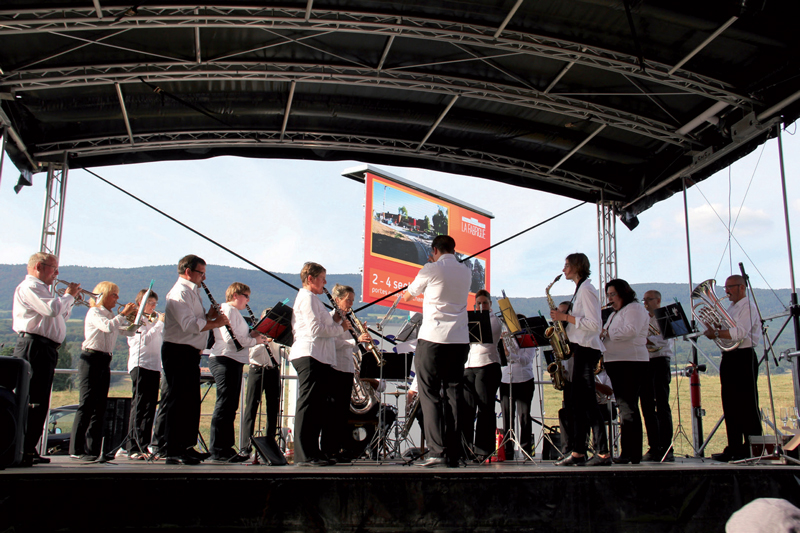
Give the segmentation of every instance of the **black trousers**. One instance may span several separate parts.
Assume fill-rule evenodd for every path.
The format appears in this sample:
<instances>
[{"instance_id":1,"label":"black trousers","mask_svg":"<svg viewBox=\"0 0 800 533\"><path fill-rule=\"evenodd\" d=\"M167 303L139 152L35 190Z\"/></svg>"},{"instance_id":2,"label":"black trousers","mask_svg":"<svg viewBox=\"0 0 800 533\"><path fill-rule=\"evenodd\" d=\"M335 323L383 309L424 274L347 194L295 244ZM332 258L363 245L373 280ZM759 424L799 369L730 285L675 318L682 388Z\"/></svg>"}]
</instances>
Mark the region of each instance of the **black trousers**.
<instances>
[{"instance_id":1,"label":"black trousers","mask_svg":"<svg viewBox=\"0 0 800 533\"><path fill-rule=\"evenodd\" d=\"M168 394L168 384L162 370L160 398L153 429L152 444L162 452L166 452L166 426L165 422L166 418L166 404L165 400Z\"/></svg>"},{"instance_id":2,"label":"black trousers","mask_svg":"<svg viewBox=\"0 0 800 533\"><path fill-rule=\"evenodd\" d=\"M327 403L330 387L331 366L323 363L307 355L292 361L298 377L298 396L295 417L296 436L295 441L295 462L301 462L320 459L322 455L319 443L319 439L327 409Z\"/></svg>"},{"instance_id":3,"label":"black trousers","mask_svg":"<svg viewBox=\"0 0 800 533\"><path fill-rule=\"evenodd\" d=\"M165 412L165 418L166 452L167 456L180 456L196 444L200 420L200 350L191 346L187 345L164 342L162 346L162 364L167 385L167 396L163 400Z\"/></svg>"},{"instance_id":4,"label":"black trousers","mask_svg":"<svg viewBox=\"0 0 800 533\"><path fill-rule=\"evenodd\" d=\"M132 402L129 425L131 434L127 444L128 453L145 453L151 441L155 412L158 398L160 379L160 372L136 366L130 373L132 384Z\"/></svg>"},{"instance_id":5,"label":"black trousers","mask_svg":"<svg viewBox=\"0 0 800 533\"><path fill-rule=\"evenodd\" d=\"M519 425L519 432L516 436L521 448L532 457L534 453L533 446L531 412L531 405L535 388L535 380L531 379L527 381L509 384L501 383L499 387L500 392L504 434L506 435L513 427L515 412ZM514 443L508 440L505 445L506 458L511 459L514 455ZM513 404L511 401L513 396Z\"/></svg>"},{"instance_id":6,"label":"black trousers","mask_svg":"<svg viewBox=\"0 0 800 533\"><path fill-rule=\"evenodd\" d=\"M482 455L489 455L495 451L495 434L497 427L495 406L497 393L502 375L499 363L492 363L483 367L469 368L464 369L463 390L463 404L459 407L460 425L467 446L472 446L475 454Z\"/></svg>"},{"instance_id":7,"label":"black trousers","mask_svg":"<svg viewBox=\"0 0 800 533\"><path fill-rule=\"evenodd\" d=\"M55 368L58 360L58 344L44 337L25 335L18 338L14 351L12 356L26 360L30 364L32 373L29 386L29 403L33 406L28 409L27 427L25 433L24 452L29 455L35 452L37 443L41 439L48 413Z\"/></svg>"},{"instance_id":8,"label":"black trousers","mask_svg":"<svg viewBox=\"0 0 800 533\"><path fill-rule=\"evenodd\" d=\"M329 456L338 453L344 447L350 429L347 424L350 413L350 400L353 387L354 374L339 371L331 368L330 375L330 389L328 401L326 405L328 412L325 416L321 433L320 446L323 453Z\"/></svg>"},{"instance_id":9,"label":"black trousers","mask_svg":"<svg viewBox=\"0 0 800 533\"><path fill-rule=\"evenodd\" d=\"M242 414L242 423L244 427L245 440L243 444L246 449L250 446L250 439L255 433L255 426L262 393L266 403L266 428L263 434L269 437L275 437L277 430L277 426L281 388L280 383L280 368L276 366L269 369L265 367L251 364L249 368L246 390L245 408Z\"/></svg>"},{"instance_id":10,"label":"black trousers","mask_svg":"<svg viewBox=\"0 0 800 533\"><path fill-rule=\"evenodd\" d=\"M70 455L81 455L86 454L98 456L102 453L101 449L104 425L104 419L110 382L110 367L111 355L97 352L92 354L83 351L80 356L77 371L80 393L79 406L75 414L70 444Z\"/></svg>"},{"instance_id":11,"label":"black trousers","mask_svg":"<svg viewBox=\"0 0 800 533\"><path fill-rule=\"evenodd\" d=\"M223 456L235 446L235 434L234 427L236 414L241 393L241 388L244 364L228 357L209 357L209 368L215 380L216 388L216 401L211 421L210 434L210 450L213 456Z\"/></svg>"},{"instance_id":12,"label":"black trousers","mask_svg":"<svg viewBox=\"0 0 800 533\"><path fill-rule=\"evenodd\" d=\"M760 419L757 383L758 364L755 352L751 347L723 352L720 367L721 398L726 427L728 442L728 452L739 456L750 456L749 435L762 435L762 428Z\"/></svg>"},{"instance_id":13,"label":"black trousers","mask_svg":"<svg viewBox=\"0 0 800 533\"><path fill-rule=\"evenodd\" d=\"M642 421L639 409L639 402L640 390L643 379L647 372L648 362L618 361L605 363L606 372L611 380L619 412L621 437L621 457L630 459L632 463L640 463L642 455Z\"/></svg>"},{"instance_id":14,"label":"black trousers","mask_svg":"<svg viewBox=\"0 0 800 533\"><path fill-rule=\"evenodd\" d=\"M424 427L431 457L447 457L452 460L459 459L462 455L460 443L460 431L458 425L458 406L461 401L464 368L469 350L469 344L441 344L419 339L416 354L416 368L419 386L420 406L424 416ZM445 400L440 393L443 388L445 392Z\"/></svg>"},{"instance_id":15,"label":"black trousers","mask_svg":"<svg viewBox=\"0 0 800 533\"><path fill-rule=\"evenodd\" d=\"M573 452L579 455L586 454L590 428L596 427L597 442L607 441L605 428L601 423L593 427L593 421L600 419L599 407L596 398L594 372L601 355L599 351L573 343L569 343L573 354L573 370L571 396L573 401L571 406L573 426L569 436Z\"/></svg>"},{"instance_id":16,"label":"black trousers","mask_svg":"<svg viewBox=\"0 0 800 533\"><path fill-rule=\"evenodd\" d=\"M662 454L670 447L673 435L673 425L671 409L669 401L671 376L669 357L651 358L646 368L646 374L643 378L640 396L641 410L644 421L649 447Z\"/></svg>"},{"instance_id":17,"label":"black trousers","mask_svg":"<svg viewBox=\"0 0 800 533\"><path fill-rule=\"evenodd\" d=\"M591 410L589 423L592 435L591 446L594 453L604 455L609 452L609 443L607 438L600 436L607 435L606 424L609 420L610 416L608 410L607 405L598 403L598 410ZM571 381L565 379L564 383L563 396L564 407L559 412L559 420L562 430L562 437L561 450L564 455L573 450L574 446L571 439L571 430L574 424L573 419L574 412L573 405L574 400L573 395L573 386Z\"/></svg>"}]
</instances>

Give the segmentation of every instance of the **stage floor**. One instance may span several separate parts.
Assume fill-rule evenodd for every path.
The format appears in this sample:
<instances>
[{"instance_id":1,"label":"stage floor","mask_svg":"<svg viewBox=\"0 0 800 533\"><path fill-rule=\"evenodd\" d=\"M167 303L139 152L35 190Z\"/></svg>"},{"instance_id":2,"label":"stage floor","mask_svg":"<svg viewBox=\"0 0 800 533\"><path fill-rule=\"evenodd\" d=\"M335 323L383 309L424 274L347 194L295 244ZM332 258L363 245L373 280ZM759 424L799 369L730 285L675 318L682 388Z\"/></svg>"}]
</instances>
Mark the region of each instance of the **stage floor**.
<instances>
[{"instance_id":1,"label":"stage floor","mask_svg":"<svg viewBox=\"0 0 800 533\"><path fill-rule=\"evenodd\" d=\"M630 531L722 531L730 514L759 496L783 498L800 507L799 468L771 462L731 464L705 459L677 458L675 463L630 465L603 467L555 467L551 461L509 462L453 468L423 468L393 463L360 462L326 467L203 464L196 466L177 466L122 459L103 464L83 464L64 456L53 456L51 464L0 471L0 531L152 530L166 527L185 530L248 531Z\"/></svg>"}]
</instances>

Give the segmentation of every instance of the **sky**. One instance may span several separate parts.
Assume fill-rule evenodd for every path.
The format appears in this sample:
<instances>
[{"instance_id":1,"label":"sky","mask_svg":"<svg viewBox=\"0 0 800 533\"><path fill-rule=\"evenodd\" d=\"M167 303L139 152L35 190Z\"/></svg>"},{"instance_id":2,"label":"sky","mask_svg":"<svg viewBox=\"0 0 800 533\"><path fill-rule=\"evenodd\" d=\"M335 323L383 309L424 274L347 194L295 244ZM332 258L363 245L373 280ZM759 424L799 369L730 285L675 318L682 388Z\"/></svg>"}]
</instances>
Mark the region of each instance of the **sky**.
<instances>
[{"instance_id":1,"label":"sky","mask_svg":"<svg viewBox=\"0 0 800 533\"><path fill-rule=\"evenodd\" d=\"M205 160L97 167L93 171L271 272L290 272L292 284L304 261L314 261L326 266L331 287L338 273L359 273L363 260L365 185L341 176L343 170L359 165L357 161L321 162L223 157ZM721 286L726 276L739 271L738 262L743 262L756 288L791 288L777 142L773 139L746 157L687 191L693 283L714 277ZM69 170L60 264L123 268L176 263L184 254L195 253L212 265L253 268L80 169ZM566 254L585 252L595 268L598 260L597 206L590 203L491 250L491 293L519 297L539 297L562 269ZM689 283L683 194L677 194L639 215L640 225L633 231L617 223L618 276L632 283L685 283ZM492 212L492 240L493 244L580 203L575 200L477 178L464 177L418 169L374 165L386 171ZM0 184L0 264L22 264L39 248L46 173L34 175L34 185L14 194L19 172L6 157ZM800 250L800 141L796 123L783 132L789 217L795 261ZM553 295L571 294L574 286L563 279L550 290ZM728 222L734 227L729 239Z\"/></svg>"}]
</instances>

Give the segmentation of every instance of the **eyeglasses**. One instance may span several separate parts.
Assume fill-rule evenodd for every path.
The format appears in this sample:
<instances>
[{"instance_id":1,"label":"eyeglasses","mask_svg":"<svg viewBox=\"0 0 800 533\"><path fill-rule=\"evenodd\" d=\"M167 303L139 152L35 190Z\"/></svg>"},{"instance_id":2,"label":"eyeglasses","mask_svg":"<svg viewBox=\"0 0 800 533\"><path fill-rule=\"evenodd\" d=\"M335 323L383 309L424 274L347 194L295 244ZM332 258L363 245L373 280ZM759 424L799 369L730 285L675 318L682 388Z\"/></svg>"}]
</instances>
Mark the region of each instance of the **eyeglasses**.
<instances>
[{"instance_id":1,"label":"eyeglasses","mask_svg":"<svg viewBox=\"0 0 800 533\"><path fill-rule=\"evenodd\" d=\"M725 285L724 288L726 289L730 289L734 287L740 286L744 286L744 284L743 284L739 283L741 284Z\"/></svg>"},{"instance_id":2,"label":"eyeglasses","mask_svg":"<svg viewBox=\"0 0 800 533\"><path fill-rule=\"evenodd\" d=\"M607 293L607 297L610 298L616 297L619 295L616 293Z\"/></svg>"},{"instance_id":3,"label":"eyeglasses","mask_svg":"<svg viewBox=\"0 0 800 533\"><path fill-rule=\"evenodd\" d=\"M45 263L40 263L44 266L47 266L53 268L54 270L58 270L58 266L57 265L53 265Z\"/></svg>"},{"instance_id":4,"label":"eyeglasses","mask_svg":"<svg viewBox=\"0 0 800 533\"><path fill-rule=\"evenodd\" d=\"M248 294L242 294L240 295L244 297L248 300L250 300L250 295Z\"/></svg>"},{"instance_id":5,"label":"eyeglasses","mask_svg":"<svg viewBox=\"0 0 800 533\"><path fill-rule=\"evenodd\" d=\"M200 274L204 277L206 277L206 272L204 271L200 271L195 269L191 269L192 271Z\"/></svg>"},{"instance_id":6,"label":"eyeglasses","mask_svg":"<svg viewBox=\"0 0 800 533\"><path fill-rule=\"evenodd\" d=\"M646 297L644 298L643 299L643 300L648 301L656 300L659 298L651 297Z\"/></svg>"}]
</instances>

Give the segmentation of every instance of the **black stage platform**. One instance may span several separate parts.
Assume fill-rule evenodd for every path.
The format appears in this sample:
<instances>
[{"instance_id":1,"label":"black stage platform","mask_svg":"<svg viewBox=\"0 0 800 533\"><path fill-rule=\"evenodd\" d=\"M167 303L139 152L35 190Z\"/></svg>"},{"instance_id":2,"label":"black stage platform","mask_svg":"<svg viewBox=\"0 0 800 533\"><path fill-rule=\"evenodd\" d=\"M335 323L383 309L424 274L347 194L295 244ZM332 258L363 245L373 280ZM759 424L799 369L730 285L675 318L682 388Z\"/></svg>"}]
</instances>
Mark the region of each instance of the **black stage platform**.
<instances>
[{"instance_id":1,"label":"black stage platform","mask_svg":"<svg viewBox=\"0 0 800 533\"><path fill-rule=\"evenodd\" d=\"M58 455L51 464L0 471L0 532L177 530L212 531L545 531L722 532L729 516L743 505L758 497L779 497L800 506L800 469L779 464L730 465L708 460L678 458L674 464L648 464L605 467L554 467L552 462L504 463L433 469L369 462L318 468L223 465L176 466L123 459L109 464L82 464Z\"/></svg>"}]
</instances>

